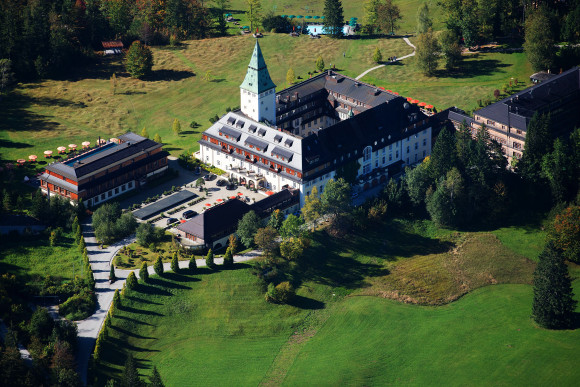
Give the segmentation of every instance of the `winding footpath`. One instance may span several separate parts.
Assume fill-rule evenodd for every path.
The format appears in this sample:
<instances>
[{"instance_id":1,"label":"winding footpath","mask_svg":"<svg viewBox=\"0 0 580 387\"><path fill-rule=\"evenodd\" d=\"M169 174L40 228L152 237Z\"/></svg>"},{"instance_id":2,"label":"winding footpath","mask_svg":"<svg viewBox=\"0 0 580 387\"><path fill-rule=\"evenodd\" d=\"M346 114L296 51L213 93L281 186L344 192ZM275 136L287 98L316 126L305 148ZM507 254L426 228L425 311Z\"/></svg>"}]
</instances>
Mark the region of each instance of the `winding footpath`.
<instances>
[{"instance_id":1,"label":"winding footpath","mask_svg":"<svg viewBox=\"0 0 580 387\"><path fill-rule=\"evenodd\" d=\"M355 78L356 80L360 79L372 71L388 65L402 60L411 57L415 55L415 53L416 47L411 43L407 37L403 37L403 39L407 45L408 45L413 48L413 52L412 53L399 58L399 57L394 61L381 64L372 68L368 69Z\"/></svg>"},{"instance_id":2,"label":"winding footpath","mask_svg":"<svg viewBox=\"0 0 580 387\"><path fill-rule=\"evenodd\" d=\"M122 289L124 283L131 270L115 269L117 279L114 283L110 284L108 279L112 260L121 248L136 241L134 235L105 248L100 248L100 244L96 241L93 230L90 224L83 224L83 234L95 280L95 290L97 298L97 308L94 314L87 319L77 322L78 330L78 351L77 355L78 371L84 385L87 384L88 363L102 325L111 305L115 289ZM234 262L242 262L252 260L261 254L257 249L242 255L234 255ZM205 259L196 259L197 267L206 267ZM188 268L189 261L185 260L179 262L179 268ZM164 271L171 271L170 263L164 263ZM218 265L223 264L223 258L216 258L214 262ZM153 266L149 266L148 270L150 274L154 274ZM133 270L138 277L138 269Z\"/></svg>"}]
</instances>

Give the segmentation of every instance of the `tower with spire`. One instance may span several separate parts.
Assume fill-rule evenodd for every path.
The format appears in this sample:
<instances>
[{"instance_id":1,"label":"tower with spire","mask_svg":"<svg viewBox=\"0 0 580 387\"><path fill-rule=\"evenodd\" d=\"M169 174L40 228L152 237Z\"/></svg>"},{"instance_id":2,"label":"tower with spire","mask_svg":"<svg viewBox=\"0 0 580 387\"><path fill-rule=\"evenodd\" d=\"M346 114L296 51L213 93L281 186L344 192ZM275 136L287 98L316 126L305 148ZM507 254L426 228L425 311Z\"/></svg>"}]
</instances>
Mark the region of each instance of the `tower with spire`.
<instances>
[{"instance_id":1,"label":"tower with spire","mask_svg":"<svg viewBox=\"0 0 580 387\"><path fill-rule=\"evenodd\" d=\"M264 59L257 39L255 45L244 81L240 86L240 91L241 101L240 106L243 113L254 120L259 122L266 121L272 125L276 125L276 118L275 85L271 79Z\"/></svg>"}]
</instances>

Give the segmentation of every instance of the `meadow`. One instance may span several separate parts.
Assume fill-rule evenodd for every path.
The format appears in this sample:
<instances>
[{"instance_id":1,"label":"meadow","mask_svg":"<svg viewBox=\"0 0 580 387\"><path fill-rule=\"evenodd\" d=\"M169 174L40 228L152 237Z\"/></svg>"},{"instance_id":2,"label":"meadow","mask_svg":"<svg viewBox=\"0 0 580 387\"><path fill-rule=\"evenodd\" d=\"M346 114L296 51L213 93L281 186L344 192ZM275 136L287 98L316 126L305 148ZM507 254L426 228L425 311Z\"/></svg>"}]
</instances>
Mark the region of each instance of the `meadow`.
<instances>
[{"instance_id":1,"label":"meadow","mask_svg":"<svg viewBox=\"0 0 580 387\"><path fill-rule=\"evenodd\" d=\"M168 385L200 384L275 385L351 385L424 384L481 385L543 384L549 380L560 385L572 385L579 375L574 362L580 352L580 330L549 331L538 328L529 317L532 297L531 274L535 264L515 248L504 246L493 233L436 231L429 222L412 223L393 219L375 230L357 233L347 240L336 240L323 233L315 233L305 259L305 269L294 274L299 296L289 305L273 305L265 302L259 281L252 275L248 264L237 264L234 270L168 273L131 293L113 319L113 327L104 348L104 359L97 371L98 385L104 384L109 377L119 377L127 351L131 351L139 362L142 375L148 375L155 364ZM580 290L580 272L572 270L576 295ZM386 291L391 284L403 285L396 296ZM427 278L425 283L417 285L417 278Z\"/></svg>"}]
</instances>

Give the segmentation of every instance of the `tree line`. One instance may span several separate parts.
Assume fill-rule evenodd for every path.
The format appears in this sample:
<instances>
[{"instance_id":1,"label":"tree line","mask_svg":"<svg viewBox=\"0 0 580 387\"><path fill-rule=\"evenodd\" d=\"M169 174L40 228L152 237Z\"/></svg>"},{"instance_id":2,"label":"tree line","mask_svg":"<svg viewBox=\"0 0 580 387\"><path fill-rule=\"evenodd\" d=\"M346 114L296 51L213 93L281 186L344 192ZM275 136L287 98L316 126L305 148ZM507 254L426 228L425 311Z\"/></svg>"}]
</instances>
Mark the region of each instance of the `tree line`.
<instances>
[{"instance_id":1,"label":"tree line","mask_svg":"<svg viewBox=\"0 0 580 387\"><path fill-rule=\"evenodd\" d=\"M27 80L51 76L58 77L66 74L74 67L91 60L94 56L94 50L102 50L101 41L120 39L128 45L135 40L140 40L147 44L165 44L183 39L197 39L226 33L227 26L223 20L223 15L229 5L228 0L218 0L208 3L198 0L61 0L52 2L36 0L0 0L0 58L10 59L18 79Z\"/></svg>"}]
</instances>

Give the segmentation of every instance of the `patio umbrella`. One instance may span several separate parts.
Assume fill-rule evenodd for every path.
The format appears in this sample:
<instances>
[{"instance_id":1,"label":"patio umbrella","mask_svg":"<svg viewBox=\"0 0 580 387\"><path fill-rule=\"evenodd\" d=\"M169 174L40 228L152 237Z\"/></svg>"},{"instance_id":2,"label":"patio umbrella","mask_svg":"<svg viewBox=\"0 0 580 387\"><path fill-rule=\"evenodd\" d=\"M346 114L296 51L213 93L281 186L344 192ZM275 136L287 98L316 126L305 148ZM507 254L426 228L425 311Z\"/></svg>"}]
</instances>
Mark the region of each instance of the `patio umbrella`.
<instances>
[{"instance_id":1,"label":"patio umbrella","mask_svg":"<svg viewBox=\"0 0 580 387\"><path fill-rule=\"evenodd\" d=\"M104 139L99 139L97 142L97 144L100 144L98 145L106 143L106 140Z\"/></svg>"},{"instance_id":2,"label":"patio umbrella","mask_svg":"<svg viewBox=\"0 0 580 387\"><path fill-rule=\"evenodd\" d=\"M325 16L322 16L319 18L324 19L325 19Z\"/></svg>"},{"instance_id":3,"label":"patio umbrella","mask_svg":"<svg viewBox=\"0 0 580 387\"><path fill-rule=\"evenodd\" d=\"M289 16L287 15L281 15L281 17L285 17L284 18Z\"/></svg>"},{"instance_id":4,"label":"patio umbrella","mask_svg":"<svg viewBox=\"0 0 580 387\"><path fill-rule=\"evenodd\" d=\"M37 156L35 155L29 155L29 160L31 161L35 161L37 160Z\"/></svg>"},{"instance_id":5,"label":"patio umbrella","mask_svg":"<svg viewBox=\"0 0 580 387\"><path fill-rule=\"evenodd\" d=\"M398 95L400 94L397 92L393 92L393 94Z\"/></svg>"},{"instance_id":6,"label":"patio umbrella","mask_svg":"<svg viewBox=\"0 0 580 387\"><path fill-rule=\"evenodd\" d=\"M66 147L62 146L58 147L57 148L58 152L61 153L66 151Z\"/></svg>"},{"instance_id":7,"label":"patio umbrella","mask_svg":"<svg viewBox=\"0 0 580 387\"><path fill-rule=\"evenodd\" d=\"M297 18L302 19L300 18L304 18L304 16L300 15L298 15Z\"/></svg>"},{"instance_id":8,"label":"patio umbrella","mask_svg":"<svg viewBox=\"0 0 580 387\"><path fill-rule=\"evenodd\" d=\"M89 147L91 143L88 141L84 141L86 142L82 142L82 146L85 147Z\"/></svg>"},{"instance_id":9,"label":"patio umbrella","mask_svg":"<svg viewBox=\"0 0 580 387\"><path fill-rule=\"evenodd\" d=\"M239 196L243 196L243 193L239 192L238 193L237 195Z\"/></svg>"},{"instance_id":10,"label":"patio umbrella","mask_svg":"<svg viewBox=\"0 0 580 387\"><path fill-rule=\"evenodd\" d=\"M219 202L222 202L224 200L220 198L215 201Z\"/></svg>"},{"instance_id":11,"label":"patio umbrella","mask_svg":"<svg viewBox=\"0 0 580 387\"><path fill-rule=\"evenodd\" d=\"M306 16L305 15L305 19L312 19L312 16L308 16L310 15Z\"/></svg>"},{"instance_id":12,"label":"patio umbrella","mask_svg":"<svg viewBox=\"0 0 580 387\"><path fill-rule=\"evenodd\" d=\"M424 102L420 102L418 105L418 106L423 107L427 104Z\"/></svg>"},{"instance_id":13,"label":"patio umbrella","mask_svg":"<svg viewBox=\"0 0 580 387\"><path fill-rule=\"evenodd\" d=\"M109 141L111 142L118 143L119 140L116 138L110 138Z\"/></svg>"},{"instance_id":14,"label":"patio umbrella","mask_svg":"<svg viewBox=\"0 0 580 387\"><path fill-rule=\"evenodd\" d=\"M235 197L237 196L230 196L230 200L231 198L232 200L237 198Z\"/></svg>"},{"instance_id":15,"label":"patio umbrella","mask_svg":"<svg viewBox=\"0 0 580 387\"><path fill-rule=\"evenodd\" d=\"M392 93L392 91L388 89L385 91Z\"/></svg>"},{"instance_id":16,"label":"patio umbrella","mask_svg":"<svg viewBox=\"0 0 580 387\"><path fill-rule=\"evenodd\" d=\"M53 151L49 150L45 151L44 152L45 157L50 157L52 155Z\"/></svg>"},{"instance_id":17,"label":"patio umbrella","mask_svg":"<svg viewBox=\"0 0 580 387\"><path fill-rule=\"evenodd\" d=\"M67 146L71 149L76 149L77 147L77 145L75 144L70 144Z\"/></svg>"},{"instance_id":18,"label":"patio umbrella","mask_svg":"<svg viewBox=\"0 0 580 387\"><path fill-rule=\"evenodd\" d=\"M288 18L292 19L297 17L294 15L290 15L289 14Z\"/></svg>"},{"instance_id":19,"label":"patio umbrella","mask_svg":"<svg viewBox=\"0 0 580 387\"><path fill-rule=\"evenodd\" d=\"M26 161L25 159L18 159L16 162L20 165L24 164Z\"/></svg>"},{"instance_id":20,"label":"patio umbrella","mask_svg":"<svg viewBox=\"0 0 580 387\"><path fill-rule=\"evenodd\" d=\"M386 89L383 87L379 87L379 89L384 90Z\"/></svg>"},{"instance_id":21,"label":"patio umbrella","mask_svg":"<svg viewBox=\"0 0 580 387\"><path fill-rule=\"evenodd\" d=\"M269 196L274 194L274 192L272 191L267 191L266 194L269 195Z\"/></svg>"},{"instance_id":22,"label":"patio umbrella","mask_svg":"<svg viewBox=\"0 0 580 387\"><path fill-rule=\"evenodd\" d=\"M412 98L411 97L407 97L407 101L410 102L412 101Z\"/></svg>"},{"instance_id":23,"label":"patio umbrella","mask_svg":"<svg viewBox=\"0 0 580 387\"><path fill-rule=\"evenodd\" d=\"M180 223L186 223L186 220L182 219L181 218Z\"/></svg>"},{"instance_id":24,"label":"patio umbrella","mask_svg":"<svg viewBox=\"0 0 580 387\"><path fill-rule=\"evenodd\" d=\"M320 19L320 16L316 15L318 16L313 16L314 19Z\"/></svg>"},{"instance_id":25,"label":"patio umbrella","mask_svg":"<svg viewBox=\"0 0 580 387\"><path fill-rule=\"evenodd\" d=\"M211 203L206 203L205 206L210 207L211 207Z\"/></svg>"},{"instance_id":26,"label":"patio umbrella","mask_svg":"<svg viewBox=\"0 0 580 387\"><path fill-rule=\"evenodd\" d=\"M416 99L413 99L411 102L411 103L416 104L420 101Z\"/></svg>"},{"instance_id":27,"label":"patio umbrella","mask_svg":"<svg viewBox=\"0 0 580 387\"><path fill-rule=\"evenodd\" d=\"M426 105L426 108L429 109L433 109L433 105Z\"/></svg>"}]
</instances>

